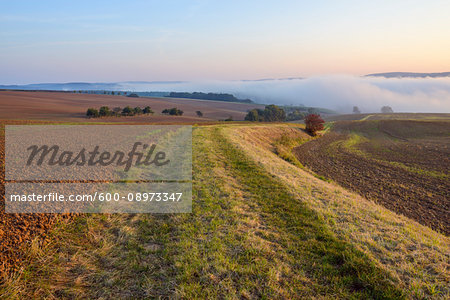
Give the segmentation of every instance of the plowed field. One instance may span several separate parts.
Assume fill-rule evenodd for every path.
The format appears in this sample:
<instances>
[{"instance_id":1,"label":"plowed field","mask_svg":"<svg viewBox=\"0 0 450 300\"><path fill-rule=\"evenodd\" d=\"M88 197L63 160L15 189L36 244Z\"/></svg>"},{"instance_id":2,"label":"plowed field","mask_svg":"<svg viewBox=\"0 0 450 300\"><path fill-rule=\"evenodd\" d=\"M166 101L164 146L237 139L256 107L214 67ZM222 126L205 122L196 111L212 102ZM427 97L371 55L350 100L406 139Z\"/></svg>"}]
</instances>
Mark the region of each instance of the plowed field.
<instances>
[{"instance_id":1,"label":"plowed field","mask_svg":"<svg viewBox=\"0 0 450 300\"><path fill-rule=\"evenodd\" d=\"M334 181L396 212L404 215L447 235L450 233L450 222L448 216L450 209L450 122L446 121L378 120L380 121L368 121L340 122L336 123L330 133L296 148L295 153L300 162L318 174Z\"/></svg>"}]
</instances>

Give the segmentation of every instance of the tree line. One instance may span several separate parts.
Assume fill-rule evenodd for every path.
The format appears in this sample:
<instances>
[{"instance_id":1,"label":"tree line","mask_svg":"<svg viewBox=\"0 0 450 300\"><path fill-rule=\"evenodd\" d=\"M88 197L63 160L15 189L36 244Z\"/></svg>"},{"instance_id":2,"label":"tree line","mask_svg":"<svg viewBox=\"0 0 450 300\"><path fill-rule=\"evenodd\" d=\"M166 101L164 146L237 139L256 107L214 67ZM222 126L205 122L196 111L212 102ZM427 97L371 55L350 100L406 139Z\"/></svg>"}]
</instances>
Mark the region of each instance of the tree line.
<instances>
[{"instance_id":1,"label":"tree line","mask_svg":"<svg viewBox=\"0 0 450 300\"><path fill-rule=\"evenodd\" d=\"M154 113L150 106L147 106L143 108L137 107L133 108L129 106L124 107L123 109L119 107L114 107L116 108L111 109L107 106L103 106L98 109L94 108L88 108L86 112L86 116L89 118L95 118L111 116L117 116L115 117L124 116L132 116L144 114L152 114Z\"/></svg>"},{"instance_id":2,"label":"tree line","mask_svg":"<svg viewBox=\"0 0 450 300\"><path fill-rule=\"evenodd\" d=\"M224 93L211 93L195 92L191 93L187 92L171 92L165 97L180 98L196 99L205 100L211 100L229 102L253 103L253 101L249 99L239 99L234 96L235 95Z\"/></svg>"}]
</instances>

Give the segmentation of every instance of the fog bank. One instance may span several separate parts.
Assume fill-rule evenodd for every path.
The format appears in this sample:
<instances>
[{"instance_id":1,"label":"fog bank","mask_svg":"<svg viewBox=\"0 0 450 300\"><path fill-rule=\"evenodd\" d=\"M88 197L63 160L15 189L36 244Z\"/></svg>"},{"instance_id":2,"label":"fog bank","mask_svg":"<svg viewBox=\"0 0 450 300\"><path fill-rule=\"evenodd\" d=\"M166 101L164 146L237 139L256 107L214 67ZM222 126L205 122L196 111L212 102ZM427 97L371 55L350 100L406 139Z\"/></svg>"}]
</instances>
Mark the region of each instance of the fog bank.
<instances>
[{"instance_id":1,"label":"fog bank","mask_svg":"<svg viewBox=\"0 0 450 300\"><path fill-rule=\"evenodd\" d=\"M362 112L379 112L382 105L390 105L395 112L450 112L450 77L440 78L396 78L362 77L346 75L330 75L313 77L302 79L274 79L250 81L210 81L162 83L120 83L120 88L137 91L216 92L231 93L240 98L249 98L259 103L273 103L277 104L314 106L333 109L343 113L351 111L353 106L358 106Z\"/></svg>"}]
</instances>

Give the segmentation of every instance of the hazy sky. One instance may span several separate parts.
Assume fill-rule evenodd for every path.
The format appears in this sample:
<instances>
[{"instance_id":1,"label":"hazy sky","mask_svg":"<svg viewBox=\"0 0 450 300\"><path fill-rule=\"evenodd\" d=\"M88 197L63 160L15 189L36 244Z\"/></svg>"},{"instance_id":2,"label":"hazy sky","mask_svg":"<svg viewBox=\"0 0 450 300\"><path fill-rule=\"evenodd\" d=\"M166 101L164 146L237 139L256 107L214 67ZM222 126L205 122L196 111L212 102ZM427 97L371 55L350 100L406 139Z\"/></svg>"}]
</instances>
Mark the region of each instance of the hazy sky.
<instances>
[{"instance_id":1,"label":"hazy sky","mask_svg":"<svg viewBox=\"0 0 450 300\"><path fill-rule=\"evenodd\" d=\"M181 1L23 1L0 0L0 84L47 82L151 80L227 80L310 76L322 74L342 73L355 75L379 72L398 71L433 72L450 71L450 1L415 0L361 1Z\"/></svg>"}]
</instances>

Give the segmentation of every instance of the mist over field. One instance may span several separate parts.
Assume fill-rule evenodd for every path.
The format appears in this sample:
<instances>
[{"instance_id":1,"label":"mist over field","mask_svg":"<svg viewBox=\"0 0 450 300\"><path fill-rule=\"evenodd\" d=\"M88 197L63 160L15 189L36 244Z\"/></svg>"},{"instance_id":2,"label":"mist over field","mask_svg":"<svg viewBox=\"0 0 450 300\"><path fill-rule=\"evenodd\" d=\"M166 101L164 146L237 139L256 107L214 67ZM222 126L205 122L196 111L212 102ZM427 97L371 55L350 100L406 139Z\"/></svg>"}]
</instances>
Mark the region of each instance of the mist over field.
<instances>
[{"instance_id":1,"label":"mist over field","mask_svg":"<svg viewBox=\"0 0 450 300\"><path fill-rule=\"evenodd\" d=\"M121 83L122 88L138 91L152 91L218 92L231 93L240 98L249 98L259 103L273 103L278 104L315 106L333 109L343 113L351 111L354 105L358 106L362 112L379 112L382 105L389 105L397 112L450 112L450 77L442 78L395 78L363 77L347 75L330 75L313 77L302 79L273 79L246 81L208 81L165 83Z\"/></svg>"},{"instance_id":2,"label":"mist over field","mask_svg":"<svg viewBox=\"0 0 450 300\"><path fill-rule=\"evenodd\" d=\"M275 79L223 81L214 80L192 81L139 81L94 83L82 82L60 83L42 83L26 85L0 85L4 89L51 90L92 90L154 92L197 92L230 93L241 99L248 98L258 103L267 104L300 105L327 108L343 113L352 112L352 106L358 106L361 112L366 113L380 112L381 107L387 105L391 106L395 112L421 112L450 113L450 77L437 77L414 78L410 77L388 78L376 76L332 75L323 75L306 78L297 78Z\"/></svg>"}]
</instances>

